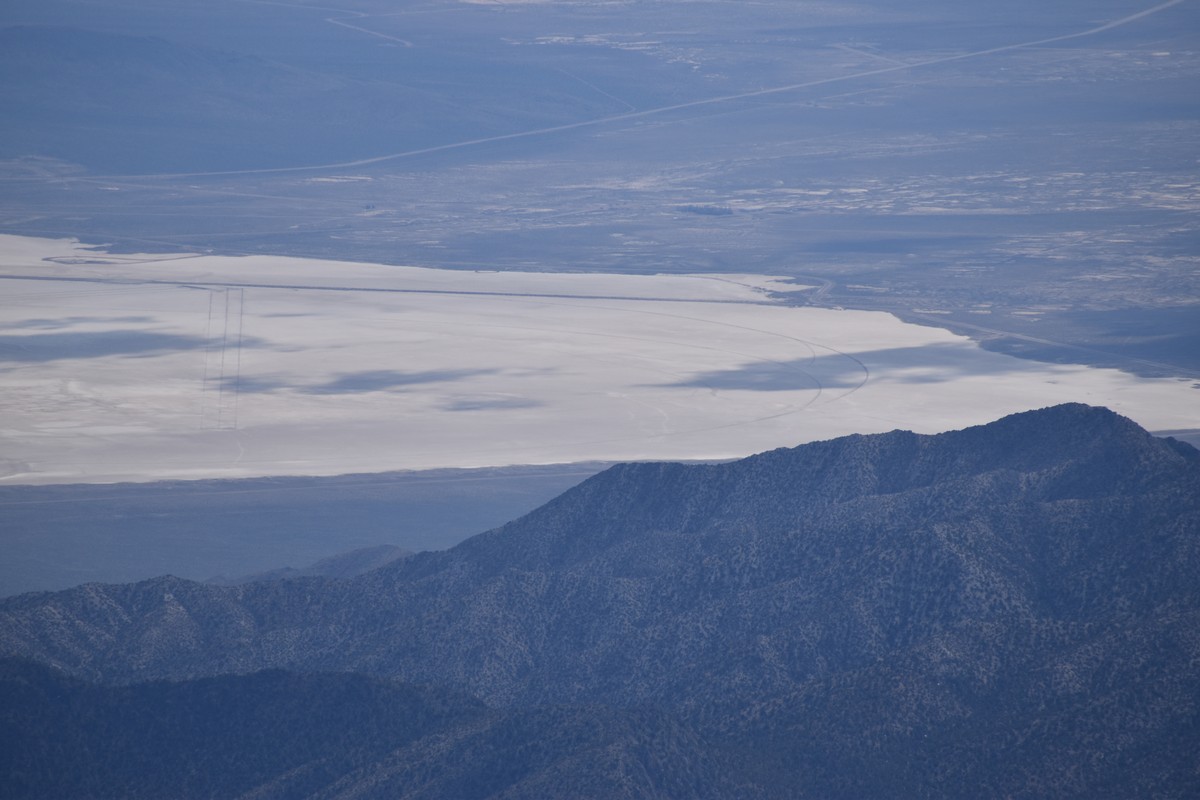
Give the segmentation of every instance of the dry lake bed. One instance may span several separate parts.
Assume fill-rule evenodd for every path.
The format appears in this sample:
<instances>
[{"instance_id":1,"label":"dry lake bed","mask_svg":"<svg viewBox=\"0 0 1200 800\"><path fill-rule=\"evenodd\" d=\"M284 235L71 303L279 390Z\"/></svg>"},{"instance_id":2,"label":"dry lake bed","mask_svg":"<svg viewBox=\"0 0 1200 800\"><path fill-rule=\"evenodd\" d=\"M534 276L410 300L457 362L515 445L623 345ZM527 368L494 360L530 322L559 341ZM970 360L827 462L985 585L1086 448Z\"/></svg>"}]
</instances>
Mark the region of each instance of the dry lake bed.
<instances>
[{"instance_id":1,"label":"dry lake bed","mask_svg":"<svg viewBox=\"0 0 1200 800\"><path fill-rule=\"evenodd\" d=\"M1200 429L1200 396L1190 380L1141 378L1117 370L1045 363L994 353L941 329L904 323L887 313L807 307L787 301L800 287L781 278L750 275L651 276L439 270L271 256L113 254L75 242L0 235L0 437L0 481L17 484L251 477L646 459L723 459L840 435L902 429L931 433L989 421L1007 413L1071 401L1107 406L1152 430Z\"/></svg>"}]
</instances>

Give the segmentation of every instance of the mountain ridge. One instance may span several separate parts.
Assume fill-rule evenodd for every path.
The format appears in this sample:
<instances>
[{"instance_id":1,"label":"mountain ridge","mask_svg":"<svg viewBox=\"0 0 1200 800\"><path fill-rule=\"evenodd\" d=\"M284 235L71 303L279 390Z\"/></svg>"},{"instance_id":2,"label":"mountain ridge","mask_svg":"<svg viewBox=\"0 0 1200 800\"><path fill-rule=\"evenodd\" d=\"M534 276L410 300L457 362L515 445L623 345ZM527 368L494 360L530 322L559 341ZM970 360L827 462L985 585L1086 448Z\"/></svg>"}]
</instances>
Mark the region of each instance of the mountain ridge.
<instances>
[{"instance_id":1,"label":"mountain ridge","mask_svg":"<svg viewBox=\"0 0 1200 800\"><path fill-rule=\"evenodd\" d=\"M674 581L717 596L743 575L761 589L797 566L797 554L825 560L825 579L852 542L869 553L889 546L881 521L903 499L906 513L922 515L932 506L949 516L936 531L963 524L963 498L988 499L981 524L1005 534L974 538L971 548L985 547L992 564L981 578L987 602L1002 604L1013 588L1000 586L1005 570L1046 568L1073 554L1053 552L1054 542L1022 542L1019 531L1052 522L1043 518L1054 509L1027 504L1019 509L1003 505L1032 492L1043 503L1078 501L1080 476L1091 477L1107 494L1082 511L1091 527L1129 512L1119 492L1138 491L1158 473L1147 467L1174 462L1195 477L1200 459L1152 437L1113 413L1072 406L1046 412L1032 412L962 432L924 438L907 432L844 438L764 454L724 465L631 464L612 467L518 520L442 552L419 554L345 584L301 578L275 588L252 584L231 593L202 588L185 581L160 579L124 588L92 586L49 595L108 625L148 626L144 647L163 637L197 649L201 629L247 633L275 614L282 620L317 614L323 606L356 608L354 613L339 612L337 618L378 619L378 602L414 603L425 582L433 581L443 595L464 597L503 590L512 601L547 591L547 574L598 558L589 568L625 582L661 568ZM1014 474L1003 458L990 460L985 477L965 475L958 462L948 467L953 477L944 487L906 477L924 473L904 467L937 462L938 449L974 450L981 432L999 432L1001 442L1034 432L1061 430L1064 413L1088 422L1083 450L1112 464L1112 441L1140 466L1108 477L1070 463L1055 462L1052 469ZM947 570L950 559L970 556L962 570L981 556L968 552L952 555L963 543L945 536L909 544L927 550L925 567ZM863 464L879 464L878 452L898 460L882 485L898 491L852 495L844 485L862 483ZM437 637L464 624L462 603L448 603L440 623L425 613L426 627L407 634ZM364 661L350 666L374 670L395 657L349 640L336 645L343 658L357 652ZM849 515L860 519L842 544L806 531L844 524ZM167 621L188 614L178 598L206 605L205 619L173 627ZM706 546L730 550L721 559L697 553L700 533ZM130 673L130 678L188 677L168 670ZM330 646L353 631L345 627L333 638L309 629L307 633ZM279 652L259 667L291 667L285 652ZM38 600L11 598L0 610L36 606ZM587 536L576 535L578 518L588 519ZM367 608L357 608L356 597L373 597ZM389 619L379 623L396 634L397 623ZM144 652L132 662L154 663ZM1125 551L1138 550L1138 543L1125 542ZM841 486L845 501L832 502ZM1120 557L1146 559L1131 551ZM574 594L589 583L581 577ZM969 592L964 599L985 602Z\"/></svg>"},{"instance_id":2,"label":"mountain ridge","mask_svg":"<svg viewBox=\"0 0 1200 800\"><path fill-rule=\"evenodd\" d=\"M272 669L360 672L459 691L506 711L551 708L657 709L744 754L758 787L788 785L828 797L953 794L967 786L993 787L985 794L1092 796L1110 780L1139 795L1158 787L1200 786L1183 753L1199 744L1200 612L1200 454L1188 445L1156 438L1110 410L1071 405L1018 414L984 426L930 436L901 432L830 440L714 465L640 464L616 465L515 521L440 552L420 553L348 580L307 578L216 588L168 577L126 586L95 586L0 601L0 651L57 665L78 676L122 684ZM1004 756L1023 763L1025 772L1002 770Z\"/></svg>"}]
</instances>

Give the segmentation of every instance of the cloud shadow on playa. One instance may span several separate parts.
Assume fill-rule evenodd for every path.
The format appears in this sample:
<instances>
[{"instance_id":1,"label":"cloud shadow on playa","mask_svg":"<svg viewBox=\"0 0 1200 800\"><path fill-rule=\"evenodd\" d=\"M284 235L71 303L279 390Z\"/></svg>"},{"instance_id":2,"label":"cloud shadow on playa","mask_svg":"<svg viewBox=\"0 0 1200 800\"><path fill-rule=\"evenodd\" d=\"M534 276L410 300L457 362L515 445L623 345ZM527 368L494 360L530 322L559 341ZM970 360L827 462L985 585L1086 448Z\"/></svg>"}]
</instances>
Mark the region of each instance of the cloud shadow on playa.
<instances>
[{"instance_id":1,"label":"cloud shadow on playa","mask_svg":"<svg viewBox=\"0 0 1200 800\"><path fill-rule=\"evenodd\" d=\"M238 377L223 377L220 382L222 389L227 391L232 390L247 394L260 393L265 393L292 388L291 384L284 381L263 377L243 375Z\"/></svg>"},{"instance_id":2,"label":"cloud shadow on playa","mask_svg":"<svg viewBox=\"0 0 1200 800\"><path fill-rule=\"evenodd\" d=\"M26 329L59 330L83 324L101 323L108 324L122 323L127 324L147 324L155 322L155 318L146 316L105 317L90 316L72 316L59 318L32 318L9 324L5 327L13 329Z\"/></svg>"},{"instance_id":3,"label":"cloud shadow on playa","mask_svg":"<svg viewBox=\"0 0 1200 800\"><path fill-rule=\"evenodd\" d=\"M310 385L301 385L292 381L264 376L244 375L237 379L224 378L225 388L235 388L242 393L266 393L282 390L289 390L311 395L357 394L389 390L410 386L458 381L479 375L495 374L495 369L457 369L453 370L433 370L414 372L405 372L389 370L377 370L343 374L328 382Z\"/></svg>"},{"instance_id":4,"label":"cloud shadow on playa","mask_svg":"<svg viewBox=\"0 0 1200 800\"><path fill-rule=\"evenodd\" d=\"M144 357L179 351L201 350L211 345L211 341L203 337L135 330L111 330L113 331L45 333L22 335L0 335L0 362L40 363L68 359L95 358L113 356ZM258 346L262 341L246 337L240 343L242 347Z\"/></svg>"},{"instance_id":5,"label":"cloud shadow on playa","mask_svg":"<svg viewBox=\"0 0 1200 800\"><path fill-rule=\"evenodd\" d=\"M352 394L387 390L405 386L457 381L479 375L492 374L496 370L486 369L459 369L457 370L432 370L417 372L404 372L388 370L365 371L345 374L328 383L300 389L309 394Z\"/></svg>"},{"instance_id":6,"label":"cloud shadow on playa","mask_svg":"<svg viewBox=\"0 0 1200 800\"><path fill-rule=\"evenodd\" d=\"M480 397L464 397L456 398L442 405L443 410L455 412L463 412L489 410L523 409L543 407L544 403L523 397L478 396Z\"/></svg>"},{"instance_id":7,"label":"cloud shadow on playa","mask_svg":"<svg viewBox=\"0 0 1200 800\"><path fill-rule=\"evenodd\" d=\"M858 387L868 378L908 384L936 384L974 376L1002 375L1038 368L1034 363L1014 358L997 358L973 344L942 343L923 346L883 349L846 354L836 353L787 361L767 361L751 362L737 368L699 373L687 380L665 385L680 388L685 387L769 392Z\"/></svg>"}]
</instances>

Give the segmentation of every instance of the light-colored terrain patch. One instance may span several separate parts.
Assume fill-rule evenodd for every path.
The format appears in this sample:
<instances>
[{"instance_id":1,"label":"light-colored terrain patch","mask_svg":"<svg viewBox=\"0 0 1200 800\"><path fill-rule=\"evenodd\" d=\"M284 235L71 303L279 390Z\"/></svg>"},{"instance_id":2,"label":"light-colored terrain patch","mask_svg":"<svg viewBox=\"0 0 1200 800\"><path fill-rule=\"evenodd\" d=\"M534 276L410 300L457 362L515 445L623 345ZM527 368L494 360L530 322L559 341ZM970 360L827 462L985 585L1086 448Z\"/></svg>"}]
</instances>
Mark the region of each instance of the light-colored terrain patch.
<instances>
[{"instance_id":1,"label":"light-colored terrain patch","mask_svg":"<svg viewBox=\"0 0 1200 800\"><path fill-rule=\"evenodd\" d=\"M1106 405L1152 429L1200 429L1200 404L1189 382L1141 379L1118 371L1038 363L984 351L969 340L938 329L906 324L885 313L786 307L766 291L798 288L763 276L627 276L449 271L269 257L111 255L68 242L0 236L0 274L5 300L0 311L0 468L10 484L291 475L608 460L729 458L833 436L903 428L929 433L988 421L1007 413L1069 401Z\"/></svg>"}]
</instances>

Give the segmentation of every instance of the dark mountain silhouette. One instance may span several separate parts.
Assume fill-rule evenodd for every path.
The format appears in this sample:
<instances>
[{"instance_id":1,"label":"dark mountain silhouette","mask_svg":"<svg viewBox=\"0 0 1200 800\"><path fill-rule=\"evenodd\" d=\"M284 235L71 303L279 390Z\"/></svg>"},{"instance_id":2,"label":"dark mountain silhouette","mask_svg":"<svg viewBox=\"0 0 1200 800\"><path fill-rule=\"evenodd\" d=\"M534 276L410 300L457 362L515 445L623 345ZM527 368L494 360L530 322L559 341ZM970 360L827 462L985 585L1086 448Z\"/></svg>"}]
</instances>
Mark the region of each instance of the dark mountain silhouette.
<instances>
[{"instance_id":1,"label":"dark mountain silhouette","mask_svg":"<svg viewBox=\"0 0 1200 800\"><path fill-rule=\"evenodd\" d=\"M130 798L340 797L345 798L445 797L463 798L635 795L717 798L737 790L724 773L729 759L685 725L663 713L592 708L560 708L496 711L461 693L353 674L299 674L279 671L119 687L88 685L30 661L0 660L0 794L7 798L121 797Z\"/></svg>"},{"instance_id":2,"label":"dark mountain silhouette","mask_svg":"<svg viewBox=\"0 0 1200 800\"><path fill-rule=\"evenodd\" d=\"M422 553L349 580L302 579L222 588L172 578L11 598L0 604L0 650L56 665L78 676L119 682L204 676L275 668L366 672L468 693L505 712L553 707L659 710L711 744L671 752L736 754L743 794L761 790L769 796L1187 796L1200 790L1200 708L1200 579L1200 452L1175 440L1154 438L1130 421L1104 409L1067 405L1012 416L989 425L933 436L896 432L815 443L720 465L635 464L613 467L519 520L441 553Z\"/></svg>"}]
</instances>

